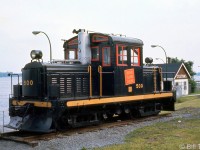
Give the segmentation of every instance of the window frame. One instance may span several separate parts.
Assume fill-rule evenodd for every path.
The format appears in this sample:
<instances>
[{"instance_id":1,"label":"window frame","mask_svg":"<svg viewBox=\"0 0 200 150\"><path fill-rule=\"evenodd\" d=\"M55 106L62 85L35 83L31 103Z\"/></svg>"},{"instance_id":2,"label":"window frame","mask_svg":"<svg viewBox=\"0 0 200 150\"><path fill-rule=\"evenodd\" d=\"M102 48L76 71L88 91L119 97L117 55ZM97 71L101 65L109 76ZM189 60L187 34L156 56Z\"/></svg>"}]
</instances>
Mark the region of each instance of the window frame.
<instances>
[{"instance_id":1,"label":"window frame","mask_svg":"<svg viewBox=\"0 0 200 150\"><path fill-rule=\"evenodd\" d=\"M108 41L108 37L103 35L93 35L92 38L92 42L104 42ZM97 37L102 39L98 40L95 39Z\"/></svg>"},{"instance_id":2,"label":"window frame","mask_svg":"<svg viewBox=\"0 0 200 150\"><path fill-rule=\"evenodd\" d=\"M111 47L109 46L106 46L102 47L102 66L111 66ZM110 59L109 64L104 64L104 52L105 48L109 48L109 57Z\"/></svg>"},{"instance_id":3,"label":"window frame","mask_svg":"<svg viewBox=\"0 0 200 150\"><path fill-rule=\"evenodd\" d=\"M132 55L130 56L131 60L131 66L140 66L141 65L140 62L140 55L141 51L139 47L132 47L131 51L133 51L133 57ZM138 49L138 55L136 56L134 56L134 50L137 49ZM134 64L134 58L137 58L138 59L138 63L136 64ZM133 63L132 61L133 58ZM130 53L131 55L131 52Z\"/></svg>"},{"instance_id":4,"label":"window frame","mask_svg":"<svg viewBox=\"0 0 200 150\"><path fill-rule=\"evenodd\" d=\"M116 44L116 65L119 66L128 66L128 51L127 49L122 49L122 54L121 56L118 52L119 48L119 46L126 47L126 45L122 44ZM122 63L123 64L119 64L118 56L119 58L119 56L122 57ZM125 57L126 55L127 59L126 61L127 61L125 65L123 62L124 62L123 57L124 59L124 55ZM125 55L124 54L123 56L124 50L126 50L127 52L127 54Z\"/></svg>"},{"instance_id":5,"label":"window frame","mask_svg":"<svg viewBox=\"0 0 200 150\"><path fill-rule=\"evenodd\" d=\"M91 61L99 61L100 60L99 58L100 52L99 54L100 50L99 52L99 46L92 46L91 49ZM98 58L96 59L92 59L92 48L98 48Z\"/></svg>"},{"instance_id":6,"label":"window frame","mask_svg":"<svg viewBox=\"0 0 200 150\"><path fill-rule=\"evenodd\" d=\"M65 55L65 59L68 60L74 60L78 59L78 55L77 57L78 53L77 55L77 49L75 48L69 48L67 49L66 50ZM76 59L70 59L69 57L69 53L70 51L74 51L74 58ZM68 59L67 57L68 55Z\"/></svg>"},{"instance_id":7,"label":"window frame","mask_svg":"<svg viewBox=\"0 0 200 150\"><path fill-rule=\"evenodd\" d=\"M184 90L187 90L187 83L188 82L184 81Z\"/></svg>"}]
</instances>

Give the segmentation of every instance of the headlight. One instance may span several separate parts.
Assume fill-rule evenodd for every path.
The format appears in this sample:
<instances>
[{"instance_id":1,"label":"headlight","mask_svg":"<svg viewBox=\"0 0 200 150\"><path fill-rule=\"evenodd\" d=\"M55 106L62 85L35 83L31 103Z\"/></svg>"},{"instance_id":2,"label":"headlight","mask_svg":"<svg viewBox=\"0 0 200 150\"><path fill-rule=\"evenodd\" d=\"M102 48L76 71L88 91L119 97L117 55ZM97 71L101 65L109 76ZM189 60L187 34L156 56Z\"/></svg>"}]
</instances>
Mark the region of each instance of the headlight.
<instances>
[{"instance_id":1,"label":"headlight","mask_svg":"<svg viewBox=\"0 0 200 150\"><path fill-rule=\"evenodd\" d=\"M146 57L145 59L145 63L150 64L154 61L153 60L151 57Z\"/></svg>"},{"instance_id":2,"label":"headlight","mask_svg":"<svg viewBox=\"0 0 200 150\"><path fill-rule=\"evenodd\" d=\"M43 53L42 55L42 51L38 50L32 50L30 54L31 58L34 59L42 59Z\"/></svg>"}]
</instances>

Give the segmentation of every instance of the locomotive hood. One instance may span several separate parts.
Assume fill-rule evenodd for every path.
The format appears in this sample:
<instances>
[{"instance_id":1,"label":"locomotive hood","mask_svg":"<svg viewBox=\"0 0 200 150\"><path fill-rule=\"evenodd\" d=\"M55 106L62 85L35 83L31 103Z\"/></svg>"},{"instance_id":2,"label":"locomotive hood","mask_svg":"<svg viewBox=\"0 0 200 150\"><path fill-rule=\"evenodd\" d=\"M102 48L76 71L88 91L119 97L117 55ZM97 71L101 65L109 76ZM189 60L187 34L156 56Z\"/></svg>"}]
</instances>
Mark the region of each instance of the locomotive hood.
<instances>
[{"instance_id":1,"label":"locomotive hood","mask_svg":"<svg viewBox=\"0 0 200 150\"><path fill-rule=\"evenodd\" d=\"M26 64L24 68L22 69L28 69L37 68L41 68L43 65L43 63L39 62L35 62L37 61Z\"/></svg>"},{"instance_id":2,"label":"locomotive hood","mask_svg":"<svg viewBox=\"0 0 200 150\"><path fill-rule=\"evenodd\" d=\"M77 64L73 64L57 63L50 63L36 62L37 61L26 64L22 70L33 69L37 69L45 67L48 70L59 70L63 69L63 71L69 70L73 71L71 70L84 70L86 69L87 71L88 65Z\"/></svg>"}]
</instances>

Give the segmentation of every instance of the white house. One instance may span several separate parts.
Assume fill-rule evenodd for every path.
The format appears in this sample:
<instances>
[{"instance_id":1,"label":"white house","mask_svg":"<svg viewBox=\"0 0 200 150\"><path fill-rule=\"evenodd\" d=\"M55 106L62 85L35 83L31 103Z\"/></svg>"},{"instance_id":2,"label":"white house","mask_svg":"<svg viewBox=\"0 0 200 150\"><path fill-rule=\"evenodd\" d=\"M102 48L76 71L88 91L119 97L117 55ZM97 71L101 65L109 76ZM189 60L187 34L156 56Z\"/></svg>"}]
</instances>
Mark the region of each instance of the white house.
<instances>
[{"instance_id":1,"label":"white house","mask_svg":"<svg viewBox=\"0 0 200 150\"><path fill-rule=\"evenodd\" d=\"M183 95L188 95L189 91L189 80L191 77L191 76L188 71L184 64L185 63L171 63L167 64L167 67L166 64L156 64L161 67L162 67L163 75L163 80L166 81L166 80L171 81L171 83L172 87L176 89L176 93L177 97L179 97ZM167 72L166 70L167 68Z\"/></svg>"}]
</instances>

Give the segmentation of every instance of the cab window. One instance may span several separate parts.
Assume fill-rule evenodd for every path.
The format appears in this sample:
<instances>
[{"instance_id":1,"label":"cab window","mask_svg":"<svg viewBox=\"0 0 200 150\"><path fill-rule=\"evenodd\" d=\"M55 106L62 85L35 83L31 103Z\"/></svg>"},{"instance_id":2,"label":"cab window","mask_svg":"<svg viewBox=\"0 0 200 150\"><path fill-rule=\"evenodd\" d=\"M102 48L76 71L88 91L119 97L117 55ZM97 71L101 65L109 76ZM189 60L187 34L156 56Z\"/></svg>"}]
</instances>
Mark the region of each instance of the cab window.
<instances>
[{"instance_id":1,"label":"cab window","mask_svg":"<svg viewBox=\"0 0 200 150\"><path fill-rule=\"evenodd\" d=\"M92 57L92 61L99 61L99 47L98 46L96 47L91 47Z\"/></svg>"},{"instance_id":2,"label":"cab window","mask_svg":"<svg viewBox=\"0 0 200 150\"><path fill-rule=\"evenodd\" d=\"M134 66L140 66L140 49L138 48L134 48L134 47L130 49L131 51L131 65Z\"/></svg>"},{"instance_id":3,"label":"cab window","mask_svg":"<svg viewBox=\"0 0 200 150\"><path fill-rule=\"evenodd\" d=\"M127 66L127 50L125 45L116 45L116 49L117 59L117 65L120 66Z\"/></svg>"},{"instance_id":4,"label":"cab window","mask_svg":"<svg viewBox=\"0 0 200 150\"><path fill-rule=\"evenodd\" d=\"M110 66L111 64L111 56L110 47L103 47L102 50L102 66Z\"/></svg>"},{"instance_id":5,"label":"cab window","mask_svg":"<svg viewBox=\"0 0 200 150\"><path fill-rule=\"evenodd\" d=\"M75 49L67 49L66 52L66 59L72 60L77 59L77 50Z\"/></svg>"}]
</instances>

